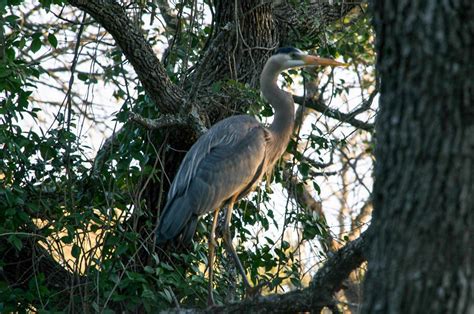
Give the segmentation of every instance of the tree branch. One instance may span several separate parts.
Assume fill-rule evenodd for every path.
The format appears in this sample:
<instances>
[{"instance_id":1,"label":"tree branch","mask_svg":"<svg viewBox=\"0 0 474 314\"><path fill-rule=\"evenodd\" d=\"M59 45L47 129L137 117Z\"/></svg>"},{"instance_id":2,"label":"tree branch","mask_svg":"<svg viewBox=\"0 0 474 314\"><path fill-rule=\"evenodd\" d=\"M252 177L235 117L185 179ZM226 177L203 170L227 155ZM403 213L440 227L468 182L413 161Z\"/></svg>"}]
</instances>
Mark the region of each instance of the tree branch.
<instances>
[{"instance_id":1,"label":"tree branch","mask_svg":"<svg viewBox=\"0 0 474 314\"><path fill-rule=\"evenodd\" d=\"M172 9L171 9L167 0L157 0L156 2L158 7L160 11L160 13L165 23L168 30L172 32L176 30L178 23L178 19L176 15L172 13Z\"/></svg>"},{"instance_id":2,"label":"tree branch","mask_svg":"<svg viewBox=\"0 0 474 314\"><path fill-rule=\"evenodd\" d=\"M191 127L195 130L198 136L199 136L205 133L207 129L198 121L197 121L193 115L184 116L173 114L165 114L156 119L145 118L133 112L130 112L129 115L130 120L135 122L141 125L150 130L154 130L166 127L174 126L178 126Z\"/></svg>"},{"instance_id":3,"label":"tree branch","mask_svg":"<svg viewBox=\"0 0 474 314\"><path fill-rule=\"evenodd\" d=\"M114 39L134 68L139 78L145 89L155 104L164 113L170 113L182 110L186 103L184 100L184 92L171 82L164 68L159 61L152 49L150 45L146 40L137 25L130 20L124 8L114 1L110 0L70 0L69 3L88 13L102 26L112 35Z\"/></svg>"},{"instance_id":4,"label":"tree branch","mask_svg":"<svg viewBox=\"0 0 474 314\"><path fill-rule=\"evenodd\" d=\"M374 130L374 125L370 123L364 122L355 118L355 114L351 113L344 113L336 109L333 109L326 105L321 101L317 99L312 98L312 99L305 98L301 96L293 96L295 102L300 105L304 104L306 107L311 108L321 113L326 116L340 121L346 123L348 123L356 128L371 132Z\"/></svg>"}]
</instances>

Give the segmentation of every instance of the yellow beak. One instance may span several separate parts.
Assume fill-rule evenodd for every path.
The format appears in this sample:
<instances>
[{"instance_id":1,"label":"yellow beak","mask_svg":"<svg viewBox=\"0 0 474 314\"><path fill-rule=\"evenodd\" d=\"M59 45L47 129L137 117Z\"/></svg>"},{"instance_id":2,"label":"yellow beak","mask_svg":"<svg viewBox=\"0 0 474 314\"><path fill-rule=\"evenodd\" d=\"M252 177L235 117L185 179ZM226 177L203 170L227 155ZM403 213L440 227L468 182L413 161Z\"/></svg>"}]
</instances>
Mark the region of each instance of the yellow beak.
<instances>
[{"instance_id":1,"label":"yellow beak","mask_svg":"<svg viewBox=\"0 0 474 314\"><path fill-rule=\"evenodd\" d=\"M311 65L330 66L348 66L348 64L339 62L332 59L324 58L317 57L317 56L308 55L303 57L303 61L304 61L306 65Z\"/></svg>"}]
</instances>

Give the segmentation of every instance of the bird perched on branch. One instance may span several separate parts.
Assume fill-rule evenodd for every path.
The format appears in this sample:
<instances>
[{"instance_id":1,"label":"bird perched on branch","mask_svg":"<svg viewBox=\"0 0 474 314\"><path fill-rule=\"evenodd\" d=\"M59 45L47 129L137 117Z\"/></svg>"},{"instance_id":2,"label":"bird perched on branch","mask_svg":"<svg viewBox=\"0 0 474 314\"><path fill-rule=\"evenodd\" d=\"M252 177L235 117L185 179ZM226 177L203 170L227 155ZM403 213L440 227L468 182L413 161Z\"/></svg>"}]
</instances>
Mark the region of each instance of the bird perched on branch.
<instances>
[{"instance_id":1,"label":"bird perched on branch","mask_svg":"<svg viewBox=\"0 0 474 314\"><path fill-rule=\"evenodd\" d=\"M309 66L341 66L345 64L329 59L309 55L296 48L288 47L278 49L274 55L268 59L260 76L260 88L264 97L274 109L274 119L269 128L261 124L253 117L246 115L232 116L217 123L194 144L184 158L170 188L166 204L162 212L156 235L158 245L171 241L181 242L185 244L190 242L195 231L199 216L214 211L214 218L209 238L209 291L208 304L214 304L212 291L213 265L216 243L215 234L219 209L227 205L228 209L225 216L223 238L226 249L232 257L242 277L247 290L251 290L251 286L233 245L229 229L234 203L252 191L266 173L270 171L287 147L294 125L294 102L291 94L280 89L277 84L279 74L286 69Z\"/></svg>"}]
</instances>

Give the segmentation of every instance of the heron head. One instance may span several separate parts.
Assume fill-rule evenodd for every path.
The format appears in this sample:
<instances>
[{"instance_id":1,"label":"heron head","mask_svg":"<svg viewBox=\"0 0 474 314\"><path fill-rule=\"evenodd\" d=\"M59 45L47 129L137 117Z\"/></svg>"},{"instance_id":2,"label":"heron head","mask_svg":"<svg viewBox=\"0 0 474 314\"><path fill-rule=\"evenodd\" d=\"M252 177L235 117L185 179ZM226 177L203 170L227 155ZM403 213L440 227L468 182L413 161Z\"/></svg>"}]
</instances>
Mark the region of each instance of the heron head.
<instances>
[{"instance_id":1,"label":"heron head","mask_svg":"<svg viewBox=\"0 0 474 314\"><path fill-rule=\"evenodd\" d=\"M286 69L298 67L313 66L346 66L346 64L331 59L318 57L319 56L310 55L296 48L290 47L278 48L275 53L271 58L280 65L281 69Z\"/></svg>"}]
</instances>

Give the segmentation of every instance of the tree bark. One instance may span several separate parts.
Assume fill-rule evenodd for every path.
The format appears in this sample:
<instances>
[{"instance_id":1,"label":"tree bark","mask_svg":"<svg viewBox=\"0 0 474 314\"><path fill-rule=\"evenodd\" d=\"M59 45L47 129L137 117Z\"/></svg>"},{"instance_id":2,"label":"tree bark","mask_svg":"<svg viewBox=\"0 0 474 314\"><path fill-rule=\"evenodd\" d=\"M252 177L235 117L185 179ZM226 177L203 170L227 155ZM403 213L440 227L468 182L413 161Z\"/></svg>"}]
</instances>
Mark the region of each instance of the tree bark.
<instances>
[{"instance_id":1,"label":"tree bark","mask_svg":"<svg viewBox=\"0 0 474 314\"><path fill-rule=\"evenodd\" d=\"M319 42L327 24L339 19L353 9L356 5L360 5L360 1L349 0L335 1L308 0L310 1L272 1L272 3L275 19L277 23L280 36L280 46L292 46L296 42L302 41L304 37L314 42Z\"/></svg>"},{"instance_id":2,"label":"tree bark","mask_svg":"<svg viewBox=\"0 0 474 314\"><path fill-rule=\"evenodd\" d=\"M474 6L471 0L433 1L393 0L388 1L371 1L375 12L374 25L376 30L378 59L377 66L381 81L380 110L377 117L376 128L377 141L376 150L375 182L373 195L374 207L368 269L364 292L363 313L474 313L474 228L474 95L474 77L472 57L474 53Z\"/></svg>"}]
</instances>

